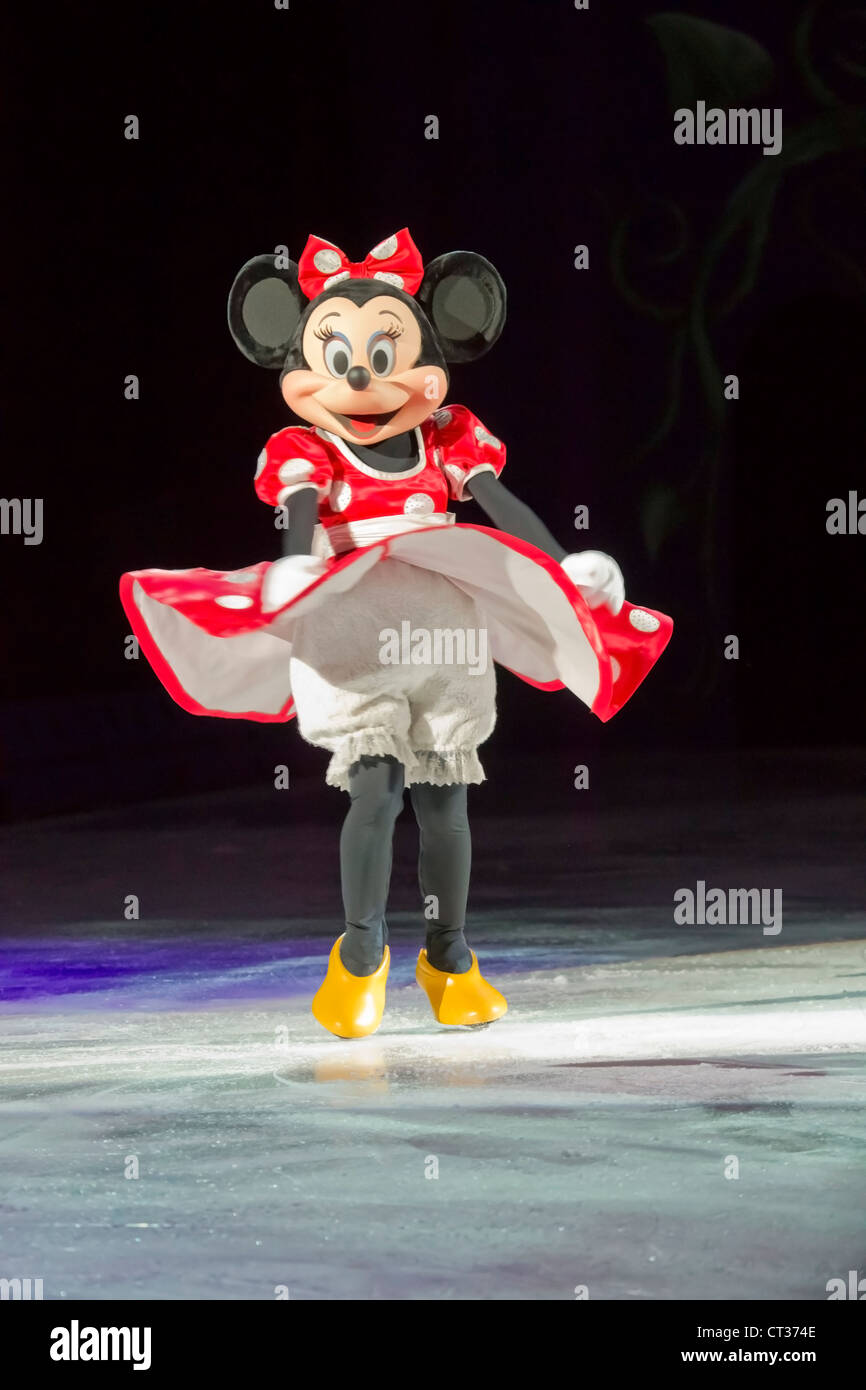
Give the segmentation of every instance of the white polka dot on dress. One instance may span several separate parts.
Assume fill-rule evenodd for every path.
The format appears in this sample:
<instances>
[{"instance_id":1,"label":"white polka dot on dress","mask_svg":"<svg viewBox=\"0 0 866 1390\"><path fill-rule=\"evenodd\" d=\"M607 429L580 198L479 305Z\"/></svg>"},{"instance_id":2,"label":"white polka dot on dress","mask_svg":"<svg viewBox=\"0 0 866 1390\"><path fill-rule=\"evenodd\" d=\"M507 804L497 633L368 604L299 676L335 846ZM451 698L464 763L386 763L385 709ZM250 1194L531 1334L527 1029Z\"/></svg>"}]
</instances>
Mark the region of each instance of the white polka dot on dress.
<instances>
[{"instance_id":1,"label":"white polka dot on dress","mask_svg":"<svg viewBox=\"0 0 866 1390\"><path fill-rule=\"evenodd\" d=\"M632 626L640 631L648 633L656 631L660 627L660 622L658 618L642 609L638 608L633 608L629 614L629 620Z\"/></svg>"},{"instance_id":2,"label":"white polka dot on dress","mask_svg":"<svg viewBox=\"0 0 866 1390\"><path fill-rule=\"evenodd\" d=\"M243 609L252 607L254 601L251 597L243 595L221 595L216 597L215 601L217 605L231 609Z\"/></svg>"},{"instance_id":3,"label":"white polka dot on dress","mask_svg":"<svg viewBox=\"0 0 866 1390\"><path fill-rule=\"evenodd\" d=\"M330 504L332 510L338 512L346 510L350 504L352 499L352 489L348 483L341 481L334 483L331 489L329 500Z\"/></svg>"},{"instance_id":4,"label":"white polka dot on dress","mask_svg":"<svg viewBox=\"0 0 866 1390\"><path fill-rule=\"evenodd\" d=\"M278 469L278 478L284 483L291 483L308 479L312 473L312 465L304 458L292 458L283 462Z\"/></svg>"},{"instance_id":5,"label":"white polka dot on dress","mask_svg":"<svg viewBox=\"0 0 866 1390\"><path fill-rule=\"evenodd\" d=\"M403 509L404 513L408 515L427 515L435 511L435 504L433 498L425 493L415 493L406 499Z\"/></svg>"},{"instance_id":6,"label":"white polka dot on dress","mask_svg":"<svg viewBox=\"0 0 866 1390\"><path fill-rule=\"evenodd\" d=\"M502 449L502 444L500 440L488 432L484 427L479 425L475 427L474 433L477 440L481 443L486 443L498 449Z\"/></svg>"}]
</instances>

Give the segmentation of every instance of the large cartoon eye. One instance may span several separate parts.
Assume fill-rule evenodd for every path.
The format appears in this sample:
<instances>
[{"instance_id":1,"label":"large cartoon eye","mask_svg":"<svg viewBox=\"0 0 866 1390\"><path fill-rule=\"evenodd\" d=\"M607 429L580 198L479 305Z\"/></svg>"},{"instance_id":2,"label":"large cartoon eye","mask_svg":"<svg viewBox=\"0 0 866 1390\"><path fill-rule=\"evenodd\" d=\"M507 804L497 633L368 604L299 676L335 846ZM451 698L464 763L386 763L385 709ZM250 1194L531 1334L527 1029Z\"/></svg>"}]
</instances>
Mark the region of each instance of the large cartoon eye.
<instances>
[{"instance_id":1,"label":"large cartoon eye","mask_svg":"<svg viewBox=\"0 0 866 1390\"><path fill-rule=\"evenodd\" d=\"M372 371L378 377L388 376L394 368L396 355L393 338L387 333L377 333L368 341L368 357Z\"/></svg>"},{"instance_id":2,"label":"large cartoon eye","mask_svg":"<svg viewBox=\"0 0 866 1390\"><path fill-rule=\"evenodd\" d=\"M327 338L324 348L324 359L327 370L333 377L342 378L346 376L351 365L351 353L348 341L341 334L335 333Z\"/></svg>"}]
</instances>

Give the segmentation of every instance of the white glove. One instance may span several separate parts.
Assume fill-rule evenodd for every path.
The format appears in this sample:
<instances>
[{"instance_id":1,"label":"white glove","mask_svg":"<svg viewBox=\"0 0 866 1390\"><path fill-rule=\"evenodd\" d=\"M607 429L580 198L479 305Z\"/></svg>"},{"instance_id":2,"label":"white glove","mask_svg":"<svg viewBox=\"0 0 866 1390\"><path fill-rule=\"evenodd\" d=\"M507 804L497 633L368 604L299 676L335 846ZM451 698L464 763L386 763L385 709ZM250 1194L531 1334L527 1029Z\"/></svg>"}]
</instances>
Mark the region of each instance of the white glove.
<instances>
[{"instance_id":1,"label":"white glove","mask_svg":"<svg viewBox=\"0 0 866 1390\"><path fill-rule=\"evenodd\" d=\"M267 571L262 587L261 602L263 612L271 612L281 608L300 594L317 578L324 574L328 568L326 560L315 556L298 554L283 557L275 561Z\"/></svg>"},{"instance_id":2,"label":"white glove","mask_svg":"<svg viewBox=\"0 0 866 1390\"><path fill-rule=\"evenodd\" d=\"M591 610L605 604L615 616L621 611L625 596L624 578L618 565L609 555L597 551L589 550L568 555L560 562L566 574L579 590Z\"/></svg>"}]
</instances>

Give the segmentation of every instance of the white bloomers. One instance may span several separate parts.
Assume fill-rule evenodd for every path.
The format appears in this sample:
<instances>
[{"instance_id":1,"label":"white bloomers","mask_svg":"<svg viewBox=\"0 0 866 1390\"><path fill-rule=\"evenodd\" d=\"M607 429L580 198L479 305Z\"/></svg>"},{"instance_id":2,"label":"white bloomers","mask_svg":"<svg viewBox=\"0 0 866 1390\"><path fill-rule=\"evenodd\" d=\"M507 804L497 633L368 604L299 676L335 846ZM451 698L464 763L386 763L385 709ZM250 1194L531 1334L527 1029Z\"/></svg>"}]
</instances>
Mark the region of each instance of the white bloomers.
<instances>
[{"instance_id":1,"label":"white bloomers","mask_svg":"<svg viewBox=\"0 0 866 1390\"><path fill-rule=\"evenodd\" d=\"M364 755L390 755L405 765L405 783L470 784L485 780L477 749L495 725L495 674L484 621L473 599L444 576L388 557L379 562L349 592L335 597L295 623L290 676L300 732L305 741L333 752L325 780L347 791L349 769Z\"/></svg>"}]
</instances>

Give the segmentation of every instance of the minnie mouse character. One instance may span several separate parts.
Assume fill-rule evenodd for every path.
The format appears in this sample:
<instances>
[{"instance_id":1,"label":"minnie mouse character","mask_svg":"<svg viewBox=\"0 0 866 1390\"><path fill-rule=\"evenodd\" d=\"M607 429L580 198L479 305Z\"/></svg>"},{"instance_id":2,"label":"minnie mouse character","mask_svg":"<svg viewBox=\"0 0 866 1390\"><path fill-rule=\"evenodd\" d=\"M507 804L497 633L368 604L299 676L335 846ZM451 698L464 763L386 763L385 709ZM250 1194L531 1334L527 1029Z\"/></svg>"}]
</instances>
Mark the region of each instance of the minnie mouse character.
<instances>
[{"instance_id":1,"label":"minnie mouse character","mask_svg":"<svg viewBox=\"0 0 866 1390\"><path fill-rule=\"evenodd\" d=\"M241 269L229 294L229 325L237 346L256 365L279 370L283 398L307 426L283 428L269 439L258 460L255 491L286 523L283 557L234 572L144 570L122 576L121 597L139 644L175 701L193 713L268 721L297 720L303 739L332 753L326 779L351 797L339 844L346 929L334 944L312 1011L323 1027L342 1038L369 1035L381 1024L390 958L385 917L394 827L408 786L420 833L419 877L428 929L415 972L441 1024L487 1024L507 1011L505 998L483 978L464 934L471 859L466 787L485 779L477 750L495 726L495 678L491 657L540 690L568 688L604 721L622 707L666 647L673 625L666 615L626 603L620 567L601 552L565 553L535 514L502 485L505 445L465 406L443 404L449 384L448 365L476 360L496 342L505 322L506 288L494 267L480 255L457 250L425 266L406 228L353 264L332 243L310 236L298 265L259 255ZM450 506L475 497L497 529L458 522Z\"/></svg>"}]
</instances>

